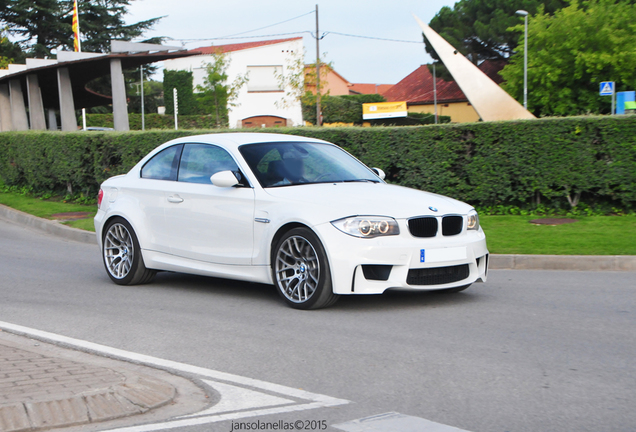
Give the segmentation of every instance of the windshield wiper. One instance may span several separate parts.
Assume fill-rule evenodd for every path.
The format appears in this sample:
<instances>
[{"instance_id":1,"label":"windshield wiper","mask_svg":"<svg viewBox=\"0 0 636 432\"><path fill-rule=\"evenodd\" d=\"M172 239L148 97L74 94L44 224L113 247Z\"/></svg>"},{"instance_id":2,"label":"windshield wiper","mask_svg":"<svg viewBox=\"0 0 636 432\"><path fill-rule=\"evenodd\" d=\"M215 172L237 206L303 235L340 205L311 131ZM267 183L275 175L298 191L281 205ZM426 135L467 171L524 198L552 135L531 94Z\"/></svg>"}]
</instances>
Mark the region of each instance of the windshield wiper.
<instances>
[{"instance_id":1,"label":"windshield wiper","mask_svg":"<svg viewBox=\"0 0 636 432\"><path fill-rule=\"evenodd\" d=\"M346 183L349 182L366 182L375 183L379 183L379 181L378 180L368 179L352 179L350 180L344 180L342 181Z\"/></svg>"}]
</instances>

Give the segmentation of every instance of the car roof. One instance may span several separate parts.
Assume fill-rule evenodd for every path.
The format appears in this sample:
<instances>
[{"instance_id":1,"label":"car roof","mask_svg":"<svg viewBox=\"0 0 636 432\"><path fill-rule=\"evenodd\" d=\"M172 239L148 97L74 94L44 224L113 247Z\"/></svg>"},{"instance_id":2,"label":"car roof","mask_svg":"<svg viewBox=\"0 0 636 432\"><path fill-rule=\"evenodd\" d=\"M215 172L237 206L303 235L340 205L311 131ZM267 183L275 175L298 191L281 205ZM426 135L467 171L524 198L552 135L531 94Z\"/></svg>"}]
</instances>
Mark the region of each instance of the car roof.
<instances>
[{"instance_id":1,"label":"car roof","mask_svg":"<svg viewBox=\"0 0 636 432\"><path fill-rule=\"evenodd\" d=\"M255 143L280 142L297 142L301 141L306 142L327 143L326 141L302 136L284 134L253 132L238 132L234 133L227 133L209 134L188 136L175 139L168 142L161 146L162 147L179 143L202 143L217 144L227 148L237 148L241 145Z\"/></svg>"}]
</instances>

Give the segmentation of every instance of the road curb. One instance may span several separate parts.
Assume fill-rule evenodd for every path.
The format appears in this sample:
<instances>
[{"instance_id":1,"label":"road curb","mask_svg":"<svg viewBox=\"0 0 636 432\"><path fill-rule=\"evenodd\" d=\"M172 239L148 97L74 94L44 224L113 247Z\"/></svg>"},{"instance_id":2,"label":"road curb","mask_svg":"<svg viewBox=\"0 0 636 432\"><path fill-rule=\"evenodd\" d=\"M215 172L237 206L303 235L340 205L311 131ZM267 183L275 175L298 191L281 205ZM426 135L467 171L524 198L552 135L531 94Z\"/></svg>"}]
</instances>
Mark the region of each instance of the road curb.
<instances>
[{"instance_id":1,"label":"road curb","mask_svg":"<svg viewBox=\"0 0 636 432\"><path fill-rule=\"evenodd\" d=\"M490 254L489 268L495 270L505 269L520 270L562 270L585 271L636 271L636 256L619 256L559 255L528 255L506 254ZM56 222L34 216L0 204L0 216L17 223L54 235L64 238L90 244L97 244L95 233L69 227Z\"/></svg>"},{"instance_id":2,"label":"road curb","mask_svg":"<svg viewBox=\"0 0 636 432\"><path fill-rule=\"evenodd\" d=\"M175 415L186 415L209 406L209 398L203 390L187 378L162 370L68 347L43 338L34 339L22 332L0 326L0 368L5 376L0 384L0 431L5 432L37 431L76 426L82 431L89 425L102 428L110 428L117 425L126 426L134 423L165 419Z\"/></svg>"},{"instance_id":3,"label":"road curb","mask_svg":"<svg viewBox=\"0 0 636 432\"><path fill-rule=\"evenodd\" d=\"M636 256L598 256L576 255L498 255L492 254L490 257L489 269L494 270L505 269L522 270L563 270L586 271L636 271Z\"/></svg>"},{"instance_id":4,"label":"road curb","mask_svg":"<svg viewBox=\"0 0 636 432\"><path fill-rule=\"evenodd\" d=\"M43 232L70 240L91 244L97 244L95 233L75 228L69 227L60 223L31 215L0 204L0 217L4 218L17 223L21 225L36 229Z\"/></svg>"}]
</instances>

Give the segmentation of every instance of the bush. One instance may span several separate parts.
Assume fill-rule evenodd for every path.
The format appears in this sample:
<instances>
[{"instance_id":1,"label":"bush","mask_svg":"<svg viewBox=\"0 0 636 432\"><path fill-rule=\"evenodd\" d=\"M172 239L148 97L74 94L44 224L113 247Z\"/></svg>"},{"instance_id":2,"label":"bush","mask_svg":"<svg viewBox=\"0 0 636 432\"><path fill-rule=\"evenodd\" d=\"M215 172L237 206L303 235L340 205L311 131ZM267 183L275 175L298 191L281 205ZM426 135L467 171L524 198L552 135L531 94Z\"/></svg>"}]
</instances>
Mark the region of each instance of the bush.
<instances>
[{"instance_id":1,"label":"bush","mask_svg":"<svg viewBox=\"0 0 636 432\"><path fill-rule=\"evenodd\" d=\"M185 115L190 115L194 114L198 111L197 104L193 91L193 75L191 71L171 70L164 69L163 83L164 95L164 101L167 114L174 114L174 100L173 89L177 89L178 114Z\"/></svg>"},{"instance_id":2,"label":"bush","mask_svg":"<svg viewBox=\"0 0 636 432\"><path fill-rule=\"evenodd\" d=\"M451 196L483 208L549 208L568 211L579 203L578 209L603 208L609 211L633 211L636 206L636 116L609 116L605 117L584 117L410 127L282 128L267 131L320 138L338 144L368 165L382 168L387 174L387 180L397 184ZM26 187L37 192L72 189L86 194L96 192L100 183L110 176L127 172L146 153L161 143L177 137L207 132L194 130L175 131L117 132L0 132L0 179L8 186Z\"/></svg>"},{"instance_id":3,"label":"bush","mask_svg":"<svg viewBox=\"0 0 636 432\"><path fill-rule=\"evenodd\" d=\"M213 115L178 115L178 125L179 129L212 129L216 127L216 117ZM146 130L159 129L174 130L174 115L145 114L144 121ZM87 126L108 127L113 127L113 114L86 114ZM141 130L141 114L128 113L130 130ZM77 124L81 124L81 118Z\"/></svg>"}]
</instances>

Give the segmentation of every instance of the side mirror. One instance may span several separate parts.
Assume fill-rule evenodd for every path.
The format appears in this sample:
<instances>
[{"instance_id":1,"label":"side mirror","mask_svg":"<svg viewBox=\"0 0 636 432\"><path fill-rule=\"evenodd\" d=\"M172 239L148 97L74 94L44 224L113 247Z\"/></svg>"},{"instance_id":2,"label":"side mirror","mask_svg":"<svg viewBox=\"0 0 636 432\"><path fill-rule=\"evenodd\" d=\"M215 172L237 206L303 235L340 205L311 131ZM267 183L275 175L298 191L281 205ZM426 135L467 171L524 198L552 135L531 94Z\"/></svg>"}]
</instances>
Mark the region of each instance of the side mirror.
<instances>
[{"instance_id":1,"label":"side mirror","mask_svg":"<svg viewBox=\"0 0 636 432\"><path fill-rule=\"evenodd\" d=\"M232 171L227 170L225 171L221 171L216 173L210 177L212 184L218 187L227 188L235 186L239 184L238 180Z\"/></svg>"},{"instance_id":2,"label":"side mirror","mask_svg":"<svg viewBox=\"0 0 636 432\"><path fill-rule=\"evenodd\" d=\"M370 169L381 179L384 180L386 176L383 170L375 167Z\"/></svg>"}]
</instances>

